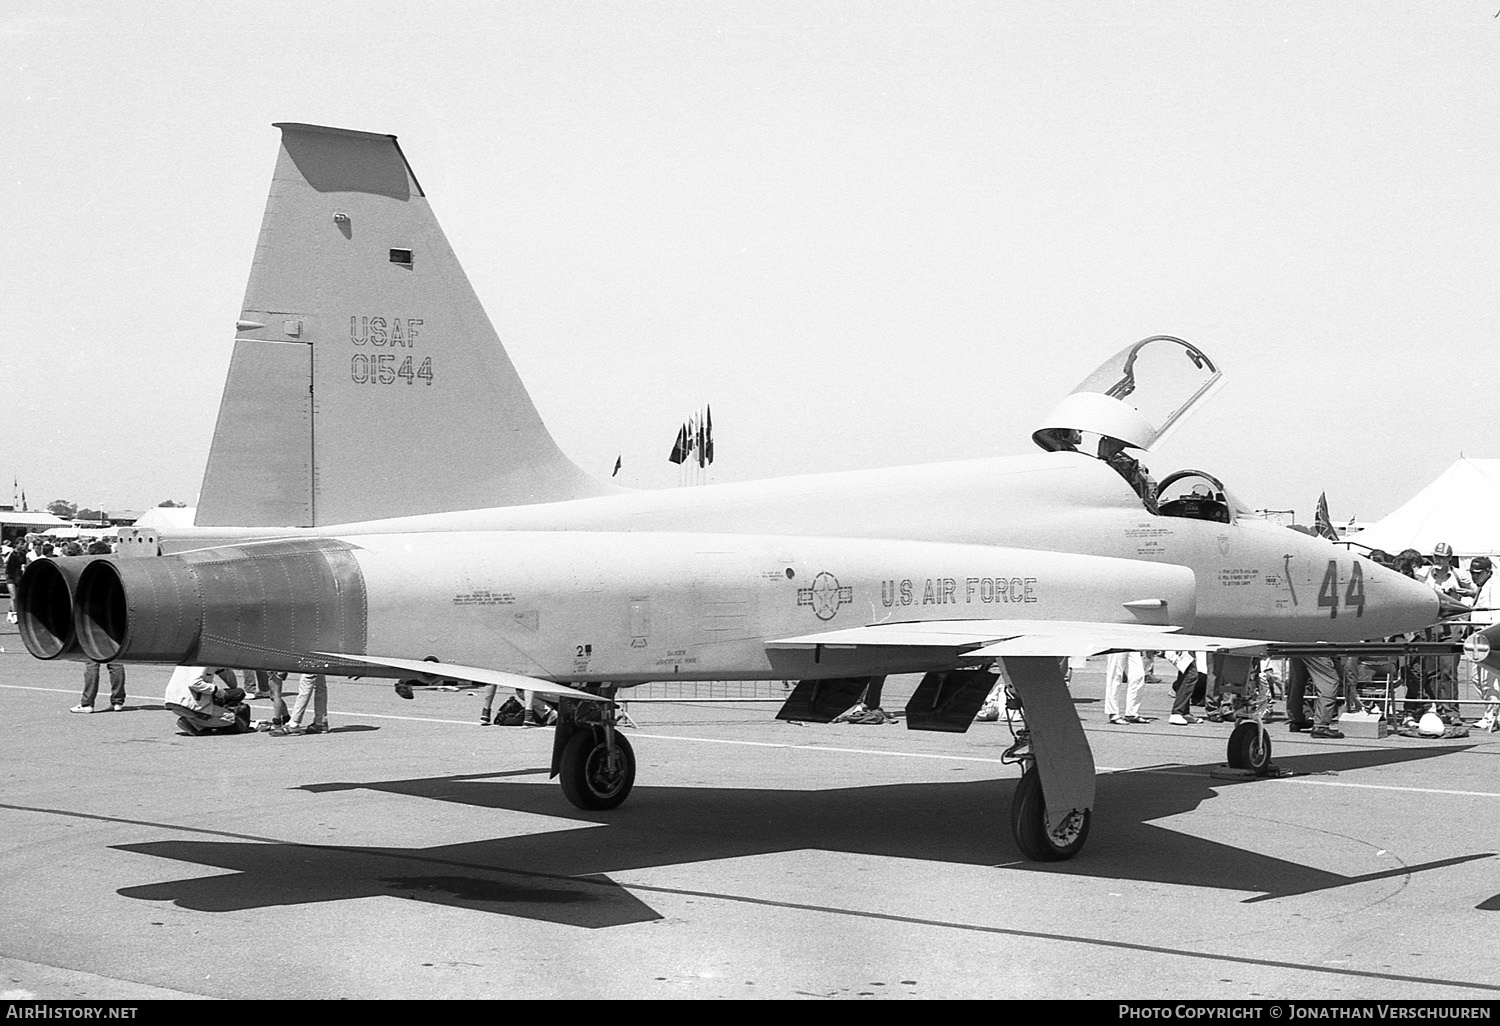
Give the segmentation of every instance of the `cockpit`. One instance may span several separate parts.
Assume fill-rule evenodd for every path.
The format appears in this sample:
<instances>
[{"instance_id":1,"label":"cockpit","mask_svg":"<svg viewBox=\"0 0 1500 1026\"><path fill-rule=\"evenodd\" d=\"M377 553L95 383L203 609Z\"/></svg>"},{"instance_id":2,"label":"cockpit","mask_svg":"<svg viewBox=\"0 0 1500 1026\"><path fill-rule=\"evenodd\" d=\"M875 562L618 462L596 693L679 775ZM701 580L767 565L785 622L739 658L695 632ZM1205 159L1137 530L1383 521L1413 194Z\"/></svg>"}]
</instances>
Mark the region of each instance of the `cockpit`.
<instances>
[{"instance_id":1,"label":"cockpit","mask_svg":"<svg viewBox=\"0 0 1500 1026\"><path fill-rule=\"evenodd\" d=\"M1156 515L1229 523L1246 510L1213 474L1197 469L1178 470L1157 481L1129 450L1148 450L1169 436L1183 421L1223 384L1223 374L1206 354L1194 345L1172 336L1158 335L1134 343L1107 360L1059 404L1032 436L1037 445L1047 451L1075 451L1094 456L1112 466L1138 494L1144 507Z\"/></svg>"},{"instance_id":2,"label":"cockpit","mask_svg":"<svg viewBox=\"0 0 1500 1026\"><path fill-rule=\"evenodd\" d=\"M1158 484L1155 498L1159 515L1226 523L1233 522L1235 512L1231 498L1218 478L1201 470L1185 469L1170 474Z\"/></svg>"}]
</instances>

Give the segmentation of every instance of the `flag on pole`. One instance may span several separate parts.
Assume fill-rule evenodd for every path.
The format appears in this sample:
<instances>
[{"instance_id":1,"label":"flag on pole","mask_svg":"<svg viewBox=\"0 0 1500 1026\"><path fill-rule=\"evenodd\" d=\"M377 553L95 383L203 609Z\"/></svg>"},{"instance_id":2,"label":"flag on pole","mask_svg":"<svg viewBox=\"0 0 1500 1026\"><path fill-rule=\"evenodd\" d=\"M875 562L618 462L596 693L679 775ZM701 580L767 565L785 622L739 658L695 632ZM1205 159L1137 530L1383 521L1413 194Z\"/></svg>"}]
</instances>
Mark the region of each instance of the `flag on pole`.
<instances>
[{"instance_id":1,"label":"flag on pole","mask_svg":"<svg viewBox=\"0 0 1500 1026\"><path fill-rule=\"evenodd\" d=\"M1325 493L1320 493L1315 516L1315 535L1337 541L1339 536L1331 521Z\"/></svg>"},{"instance_id":2,"label":"flag on pole","mask_svg":"<svg viewBox=\"0 0 1500 1026\"><path fill-rule=\"evenodd\" d=\"M706 464L705 426L701 417L697 425L697 459L699 468L702 469Z\"/></svg>"},{"instance_id":3,"label":"flag on pole","mask_svg":"<svg viewBox=\"0 0 1500 1026\"><path fill-rule=\"evenodd\" d=\"M622 455L617 455L617 459L612 474L612 478L618 475L622 465Z\"/></svg>"},{"instance_id":4,"label":"flag on pole","mask_svg":"<svg viewBox=\"0 0 1500 1026\"><path fill-rule=\"evenodd\" d=\"M683 463L686 458L687 453L686 430L686 424L679 427L679 432L669 457L669 461L679 465Z\"/></svg>"},{"instance_id":5,"label":"flag on pole","mask_svg":"<svg viewBox=\"0 0 1500 1026\"><path fill-rule=\"evenodd\" d=\"M704 435L704 442L705 458L707 463L712 464L714 457L714 448L712 434L711 407L706 407L706 423Z\"/></svg>"}]
</instances>

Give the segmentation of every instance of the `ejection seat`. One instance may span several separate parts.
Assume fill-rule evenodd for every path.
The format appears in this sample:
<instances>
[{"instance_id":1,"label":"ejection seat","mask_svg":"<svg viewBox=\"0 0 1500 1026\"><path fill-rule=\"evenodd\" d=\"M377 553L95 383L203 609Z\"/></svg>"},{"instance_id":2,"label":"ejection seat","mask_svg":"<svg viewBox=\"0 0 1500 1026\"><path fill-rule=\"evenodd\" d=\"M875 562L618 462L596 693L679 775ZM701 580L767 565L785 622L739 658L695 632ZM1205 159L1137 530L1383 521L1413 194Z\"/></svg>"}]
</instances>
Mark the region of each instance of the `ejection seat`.
<instances>
[{"instance_id":1,"label":"ejection seat","mask_svg":"<svg viewBox=\"0 0 1500 1026\"><path fill-rule=\"evenodd\" d=\"M1217 478L1201 470L1185 469L1169 475L1159 483L1157 492L1158 512L1163 516L1227 523L1233 522L1231 504L1222 482Z\"/></svg>"}]
</instances>

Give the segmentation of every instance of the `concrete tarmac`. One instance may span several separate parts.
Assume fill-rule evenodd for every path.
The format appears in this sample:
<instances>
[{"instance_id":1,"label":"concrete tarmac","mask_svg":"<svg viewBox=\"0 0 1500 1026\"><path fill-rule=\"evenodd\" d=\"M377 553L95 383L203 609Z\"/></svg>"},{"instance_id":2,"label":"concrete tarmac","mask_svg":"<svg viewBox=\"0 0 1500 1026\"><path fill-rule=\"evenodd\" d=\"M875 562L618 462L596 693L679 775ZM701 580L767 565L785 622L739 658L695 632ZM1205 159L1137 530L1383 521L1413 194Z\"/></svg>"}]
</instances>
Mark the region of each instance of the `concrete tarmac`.
<instances>
[{"instance_id":1,"label":"concrete tarmac","mask_svg":"<svg viewBox=\"0 0 1500 1026\"><path fill-rule=\"evenodd\" d=\"M385 681L330 681L333 733L306 737L186 737L159 704L169 668L129 667L127 711L75 716L82 666L33 660L8 624L0 634L0 768L0 996L55 999L234 998L1352 998L1496 1000L1500 993L1494 943L1500 923L1500 734L1457 740L1315 740L1273 727L1275 762L1296 776L1237 783L1209 776L1223 760L1228 725L1167 726L1168 686L1148 686L1145 726L1106 725L1097 670L1076 673L1073 691L1100 769L1098 801L1086 850L1067 864L1024 863L1010 837L1009 806L1018 772L998 759L1010 736L1003 725L979 722L965 735L922 734L899 726L780 724L773 704L632 704L639 775L630 801L609 814L574 810L547 776L552 730L477 726L478 695L425 689L403 702Z\"/></svg>"}]
</instances>

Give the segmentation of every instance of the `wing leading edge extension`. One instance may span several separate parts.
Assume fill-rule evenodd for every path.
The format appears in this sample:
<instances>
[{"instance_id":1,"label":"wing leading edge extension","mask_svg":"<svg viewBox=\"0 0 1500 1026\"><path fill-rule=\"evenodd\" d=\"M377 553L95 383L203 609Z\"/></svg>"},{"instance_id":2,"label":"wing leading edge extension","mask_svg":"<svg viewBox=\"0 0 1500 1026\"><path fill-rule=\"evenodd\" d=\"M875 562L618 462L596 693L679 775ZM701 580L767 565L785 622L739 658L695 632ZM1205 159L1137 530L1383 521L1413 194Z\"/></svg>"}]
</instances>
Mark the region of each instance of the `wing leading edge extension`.
<instances>
[{"instance_id":1,"label":"wing leading edge extension","mask_svg":"<svg viewBox=\"0 0 1500 1026\"><path fill-rule=\"evenodd\" d=\"M1157 651L1161 650L1227 652L1250 656L1265 654L1266 643L1258 640L1188 634L1173 626L1121 624L1075 621L988 620L951 620L878 624L773 640L766 645L770 649L878 649L888 647L953 649L970 658L1049 656L1083 658L1115 651Z\"/></svg>"}]
</instances>

